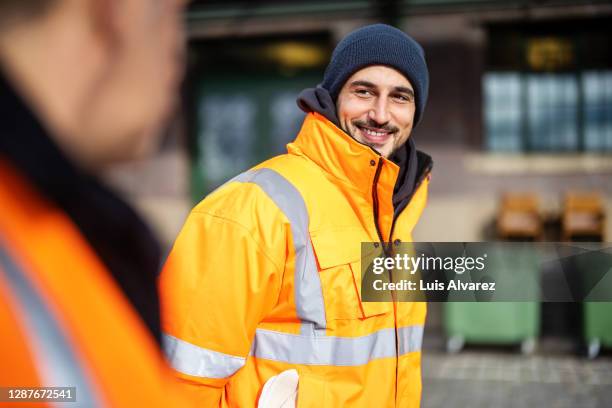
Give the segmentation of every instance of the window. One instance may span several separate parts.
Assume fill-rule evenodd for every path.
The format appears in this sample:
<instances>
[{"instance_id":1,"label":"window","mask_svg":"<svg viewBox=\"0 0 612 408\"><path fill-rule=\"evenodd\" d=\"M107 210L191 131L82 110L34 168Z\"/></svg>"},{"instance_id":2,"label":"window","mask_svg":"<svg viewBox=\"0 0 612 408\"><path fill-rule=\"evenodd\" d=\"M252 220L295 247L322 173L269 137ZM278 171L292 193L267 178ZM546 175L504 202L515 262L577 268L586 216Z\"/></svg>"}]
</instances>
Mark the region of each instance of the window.
<instances>
[{"instance_id":1,"label":"window","mask_svg":"<svg viewBox=\"0 0 612 408\"><path fill-rule=\"evenodd\" d=\"M582 73L582 81L584 93L583 118L584 116L584 148L588 151L599 151L603 150L612 151L612 71L586 71Z\"/></svg>"},{"instance_id":2,"label":"window","mask_svg":"<svg viewBox=\"0 0 612 408\"><path fill-rule=\"evenodd\" d=\"M612 70L608 71L586 71L576 74L501 72L491 72L486 74L483 79L485 126L487 149L493 151L543 151L566 152L580 151L599 152L612 152Z\"/></svg>"},{"instance_id":3,"label":"window","mask_svg":"<svg viewBox=\"0 0 612 408\"><path fill-rule=\"evenodd\" d=\"M487 66L483 81L485 147L490 151L599 152L612 152L612 49L609 45L612 40L609 28L612 23L610 18L593 18L584 20L561 20L544 22L500 23L488 27Z\"/></svg>"},{"instance_id":4,"label":"window","mask_svg":"<svg viewBox=\"0 0 612 408\"><path fill-rule=\"evenodd\" d=\"M490 73L485 75L483 87L485 95L485 131L488 136L487 141L489 150L498 151L520 151L522 148L521 136L522 132L521 127L521 79L519 73Z\"/></svg>"}]
</instances>

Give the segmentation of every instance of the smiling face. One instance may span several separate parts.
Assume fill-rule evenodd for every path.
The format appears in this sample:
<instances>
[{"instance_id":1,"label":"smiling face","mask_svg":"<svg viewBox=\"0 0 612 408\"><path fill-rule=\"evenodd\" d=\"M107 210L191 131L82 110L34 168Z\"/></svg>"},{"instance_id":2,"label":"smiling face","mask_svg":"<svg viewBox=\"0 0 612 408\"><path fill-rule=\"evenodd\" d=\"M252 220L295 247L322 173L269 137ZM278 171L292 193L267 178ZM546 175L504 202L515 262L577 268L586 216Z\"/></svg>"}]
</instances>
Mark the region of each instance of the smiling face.
<instances>
[{"instance_id":1,"label":"smiling face","mask_svg":"<svg viewBox=\"0 0 612 408\"><path fill-rule=\"evenodd\" d=\"M357 141L371 147L384 157L387 157L406 142L412 130L415 110L415 101L413 88L407 78L395 69L379 65L375 65L359 70L348 79L342 88L338 96L336 105L337 113L342 129Z\"/></svg>"}]
</instances>

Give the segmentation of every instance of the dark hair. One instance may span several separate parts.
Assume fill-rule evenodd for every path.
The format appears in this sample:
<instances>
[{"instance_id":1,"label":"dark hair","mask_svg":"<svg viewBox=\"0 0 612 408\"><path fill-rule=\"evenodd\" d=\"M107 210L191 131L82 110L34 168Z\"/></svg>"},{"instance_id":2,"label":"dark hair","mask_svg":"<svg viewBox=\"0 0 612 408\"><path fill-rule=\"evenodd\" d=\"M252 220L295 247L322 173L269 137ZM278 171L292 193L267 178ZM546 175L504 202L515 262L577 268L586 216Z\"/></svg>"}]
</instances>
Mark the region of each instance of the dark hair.
<instances>
[{"instance_id":1,"label":"dark hair","mask_svg":"<svg viewBox=\"0 0 612 408\"><path fill-rule=\"evenodd\" d=\"M44 15L57 0L0 0L0 29L5 27L8 25L22 21L26 21Z\"/></svg>"}]
</instances>

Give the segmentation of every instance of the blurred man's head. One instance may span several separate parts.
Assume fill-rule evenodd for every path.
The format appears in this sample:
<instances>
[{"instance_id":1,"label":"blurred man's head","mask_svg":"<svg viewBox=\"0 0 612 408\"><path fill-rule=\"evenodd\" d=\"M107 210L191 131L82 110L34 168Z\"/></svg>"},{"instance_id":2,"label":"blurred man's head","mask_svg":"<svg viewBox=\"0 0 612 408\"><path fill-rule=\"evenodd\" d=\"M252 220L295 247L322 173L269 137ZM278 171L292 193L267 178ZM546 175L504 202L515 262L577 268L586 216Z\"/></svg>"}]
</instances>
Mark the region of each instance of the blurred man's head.
<instances>
[{"instance_id":1,"label":"blurred man's head","mask_svg":"<svg viewBox=\"0 0 612 408\"><path fill-rule=\"evenodd\" d=\"M172 110L183 67L182 0L1 0L0 5L0 63L2 67L51 132L59 145L75 160L88 167L99 167L112 161L133 158L150 151L157 141L157 134Z\"/></svg>"},{"instance_id":2,"label":"blurred man's head","mask_svg":"<svg viewBox=\"0 0 612 408\"><path fill-rule=\"evenodd\" d=\"M407 141L413 128L421 119L426 103L428 91L428 73L423 50L419 44L400 30L387 25L376 24L361 28L349 34L336 47L326 70L322 87L328 90L336 105L336 112L342 129L356 140L373 148L386 158Z\"/></svg>"}]
</instances>

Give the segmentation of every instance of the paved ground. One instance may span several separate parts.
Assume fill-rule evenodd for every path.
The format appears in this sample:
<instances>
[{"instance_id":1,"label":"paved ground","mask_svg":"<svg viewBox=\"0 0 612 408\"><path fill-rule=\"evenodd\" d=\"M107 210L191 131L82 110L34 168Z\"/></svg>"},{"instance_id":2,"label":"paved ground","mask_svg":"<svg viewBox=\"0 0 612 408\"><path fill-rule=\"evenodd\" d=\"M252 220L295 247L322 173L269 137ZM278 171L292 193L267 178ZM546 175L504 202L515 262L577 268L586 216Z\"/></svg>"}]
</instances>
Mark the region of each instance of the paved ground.
<instances>
[{"instance_id":1,"label":"paved ground","mask_svg":"<svg viewBox=\"0 0 612 408\"><path fill-rule=\"evenodd\" d=\"M486 351L468 350L453 355L438 351L426 351L423 358L423 408L453 407L490 408L549 407L562 408L566 407L595 408L612 406L612 359L609 355L590 361L573 355L544 355L524 356L503 351L495 352L488 349Z\"/></svg>"}]
</instances>

